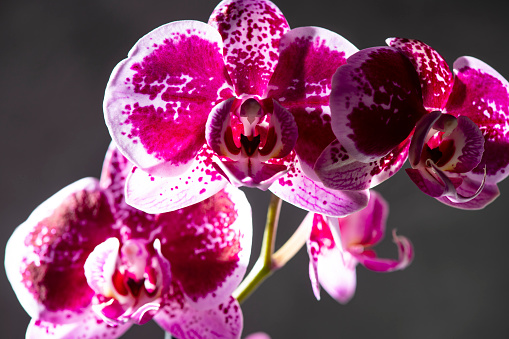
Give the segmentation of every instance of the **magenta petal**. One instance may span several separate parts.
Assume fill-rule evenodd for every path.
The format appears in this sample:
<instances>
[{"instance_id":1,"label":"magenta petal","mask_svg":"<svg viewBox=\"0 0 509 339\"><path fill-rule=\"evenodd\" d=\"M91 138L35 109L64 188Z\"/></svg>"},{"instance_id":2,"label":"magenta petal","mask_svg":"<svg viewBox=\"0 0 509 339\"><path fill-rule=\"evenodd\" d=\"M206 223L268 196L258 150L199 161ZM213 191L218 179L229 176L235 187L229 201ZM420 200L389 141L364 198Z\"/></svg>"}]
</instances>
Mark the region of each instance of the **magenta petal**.
<instances>
[{"instance_id":1,"label":"magenta petal","mask_svg":"<svg viewBox=\"0 0 509 339\"><path fill-rule=\"evenodd\" d=\"M121 151L128 159L139 167L161 176L180 174L188 167L205 142L204 133L208 115L213 106L220 101L232 96L232 92L227 83L222 55L222 39L216 30L208 25L197 21L178 21L161 26L140 39L130 52L128 58L119 63L113 72L107 85L104 102L105 119L112 137Z\"/></svg>"},{"instance_id":2,"label":"magenta petal","mask_svg":"<svg viewBox=\"0 0 509 339\"><path fill-rule=\"evenodd\" d=\"M479 195L467 202L455 202L451 201L448 197L440 197L436 199L447 205L457 208L467 210L478 210L483 208L489 204L497 198L500 194L498 187L494 184L486 184L482 190ZM461 185L457 188L457 192L465 196L471 196L475 194L479 188L480 183L473 181L469 179L464 179Z\"/></svg>"},{"instance_id":3,"label":"magenta petal","mask_svg":"<svg viewBox=\"0 0 509 339\"><path fill-rule=\"evenodd\" d=\"M386 41L388 45L397 49L404 53L410 60L414 66L419 76L422 92L424 107L430 111L438 110L441 111L445 106L451 91L453 84L453 75L449 67L443 57L435 50L426 44L418 40L413 39L395 38L390 38Z\"/></svg>"},{"instance_id":4,"label":"magenta petal","mask_svg":"<svg viewBox=\"0 0 509 339\"><path fill-rule=\"evenodd\" d=\"M441 116L441 111L435 111L425 115L417 122L415 130L411 142L409 150L409 162L412 167L416 167L419 163L421 159L422 150L427 140L427 137L429 132L435 123Z\"/></svg>"},{"instance_id":5,"label":"magenta petal","mask_svg":"<svg viewBox=\"0 0 509 339\"><path fill-rule=\"evenodd\" d=\"M334 140L322 153L317 160L314 169L324 186L332 189L341 190L361 190L374 187L394 175L403 165L407 159L410 139L407 139L383 157L367 163L356 161L355 162L337 140Z\"/></svg>"},{"instance_id":6,"label":"magenta petal","mask_svg":"<svg viewBox=\"0 0 509 339\"><path fill-rule=\"evenodd\" d=\"M260 149L261 160L265 161L271 158L282 158L288 155L294 148L299 135L297 126L293 115L275 100L273 100L273 113L271 116L268 130L273 130L277 138L276 142L272 149L268 154L264 154L264 148Z\"/></svg>"},{"instance_id":7,"label":"magenta petal","mask_svg":"<svg viewBox=\"0 0 509 339\"><path fill-rule=\"evenodd\" d=\"M223 101L214 107L211 112L206 123L205 136L207 143L214 152L221 156L226 156L232 159L237 159L241 149L235 145L231 132L231 126L230 117L232 105L234 102L235 98L230 98L230 99ZM230 134L227 133L229 130Z\"/></svg>"},{"instance_id":8,"label":"magenta petal","mask_svg":"<svg viewBox=\"0 0 509 339\"><path fill-rule=\"evenodd\" d=\"M488 65L481 61L472 57L461 57L454 62L454 69L456 76L452 93L446 107L447 112L456 116L465 116L471 119L481 130L485 139L483 159L474 171L477 181L481 183L485 166L487 173L486 183L495 184L509 175L509 135L506 130L509 119L509 83L501 75Z\"/></svg>"},{"instance_id":9,"label":"magenta petal","mask_svg":"<svg viewBox=\"0 0 509 339\"><path fill-rule=\"evenodd\" d=\"M76 322L67 324L56 324L36 319L32 319L27 329L26 339L57 338L62 339L93 338L109 338L113 339L121 337L130 327L132 325L129 323L124 324L113 327L108 325L102 320L97 317L90 308L89 308L80 320Z\"/></svg>"},{"instance_id":10,"label":"magenta petal","mask_svg":"<svg viewBox=\"0 0 509 339\"><path fill-rule=\"evenodd\" d=\"M410 178L417 186L421 191L430 196L435 198L440 197L444 194L445 188L443 184L437 180L434 176L430 174L426 168L422 168L416 169L409 168L404 169Z\"/></svg>"},{"instance_id":11,"label":"magenta petal","mask_svg":"<svg viewBox=\"0 0 509 339\"><path fill-rule=\"evenodd\" d=\"M354 255L360 263L369 269L378 272L391 272L397 270L401 270L405 268L410 264L413 259L413 247L410 241L405 237L401 236L397 236L395 230L393 230L393 239L398 248L398 258L397 260L374 257L372 251L368 251L364 254Z\"/></svg>"},{"instance_id":12,"label":"magenta petal","mask_svg":"<svg viewBox=\"0 0 509 339\"><path fill-rule=\"evenodd\" d=\"M468 118L464 116L460 116L458 119L458 125L451 133L442 139L441 143L445 144L451 141L454 145L455 151L449 160L443 164L439 162L437 165L441 170L454 172L457 173L464 173L469 172L475 168L478 165L482 158L484 150L484 138L479 128Z\"/></svg>"},{"instance_id":13,"label":"magenta petal","mask_svg":"<svg viewBox=\"0 0 509 339\"><path fill-rule=\"evenodd\" d=\"M261 332L255 332L257 333L253 333L245 337L244 339L271 339L270 336L265 333Z\"/></svg>"},{"instance_id":14,"label":"magenta petal","mask_svg":"<svg viewBox=\"0 0 509 339\"><path fill-rule=\"evenodd\" d=\"M410 61L399 51L390 47L376 47L362 50L348 58L347 64L339 67L332 79L332 89L330 97L331 121L332 129L336 137L350 155L358 161L367 162L378 159L384 156L408 138L416 123L426 112L423 107L419 80L416 72Z\"/></svg>"},{"instance_id":15,"label":"magenta petal","mask_svg":"<svg viewBox=\"0 0 509 339\"><path fill-rule=\"evenodd\" d=\"M367 204L369 197L369 193L367 190L351 191L343 191L326 188L322 183L312 180L302 171L299 161L298 160L293 164L289 165L290 169L286 174L270 186L269 190L277 196L286 201L300 208L310 211L330 216L344 216L364 208Z\"/></svg>"},{"instance_id":16,"label":"magenta petal","mask_svg":"<svg viewBox=\"0 0 509 339\"><path fill-rule=\"evenodd\" d=\"M125 181L131 170L133 165L123 156L116 146L114 142L111 142L108 148L103 165L100 181L100 185L102 189L107 189L110 193L115 195L115 201L123 200Z\"/></svg>"},{"instance_id":17,"label":"magenta petal","mask_svg":"<svg viewBox=\"0 0 509 339\"><path fill-rule=\"evenodd\" d=\"M381 241L385 233L385 226L389 211L388 203L384 200L380 194L372 190L370 192L370 199L367 207L357 212L340 219L339 222L340 231L343 248L347 249L351 245L371 246Z\"/></svg>"},{"instance_id":18,"label":"magenta petal","mask_svg":"<svg viewBox=\"0 0 509 339\"><path fill-rule=\"evenodd\" d=\"M162 309L155 315L154 319L162 328L173 336L180 339L213 338L229 338L233 339L240 338L243 325L243 318L240 306L234 298L230 297L226 301L211 309L201 310L194 309L180 300L176 299Z\"/></svg>"},{"instance_id":19,"label":"magenta petal","mask_svg":"<svg viewBox=\"0 0 509 339\"><path fill-rule=\"evenodd\" d=\"M178 177L163 177L153 176L137 168L133 168L132 172L127 180L126 187L126 200L128 204L148 213L161 213L176 210L193 204L201 201L211 196L224 188L227 182L222 175L217 172L212 163L212 159L213 152L207 148L203 148L197 156L192 166L185 173Z\"/></svg>"},{"instance_id":20,"label":"magenta petal","mask_svg":"<svg viewBox=\"0 0 509 339\"><path fill-rule=\"evenodd\" d=\"M230 183L236 187L246 186L247 187L255 187L263 190L267 190L271 184L285 174L287 167L283 165L264 163L259 162L257 159L245 158L238 161L223 161L217 163L223 173L227 176Z\"/></svg>"},{"instance_id":21,"label":"magenta petal","mask_svg":"<svg viewBox=\"0 0 509 339\"><path fill-rule=\"evenodd\" d=\"M276 99L294 115L299 131L299 139L297 140L296 151L302 161L312 168L317 157L328 144L335 138L330 125L329 97L331 89L331 78L338 67L346 63L346 58L358 51L356 47L338 34L319 27L301 27L292 30L283 36L279 44L280 54L278 64L270 81L267 96Z\"/></svg>"},{"instance_id":22,"label":"magenta petal","mask_svg":"<svg viewBox=\"0 0 509 339\"><path fill-rule=\"evenodd\" d=\"M217 5L209 20L209 24L218 30L224 41L224 60L237 95L248 94L262 96L275 69L278 59L279 40L289 29L288 23L281 12L272 2L264 0L226 0Z\"/></svg>"},{"instance_id":23,"label":"magenta petal","mask_svg":"<svg viewBox=\"0 0 509 339\"><path fill-rule=\"evenodd\" d=\"M112 288L110 280L114 273L116 267L116 263L119 253L120 243L117 238L109 238L104 242L95 247L95 248L89 255L84 265L84 272L88 285L93 289L96 294L104 294Z\"/></svg>"},{"instance_id":24,"label":"magenta petal","mask_svg":"<svg viewBox=\"0 0 509 339\"><path fill-rule=\"evenodd\" d=\"M322 215L315 214L312 220L312 227L310 237L307 243L307 247L310 260L310 277L315 295L319 300L319 287L317 282L334 298L341 303L347 303L353 296L356 286L356 276L355 269L357 262L352 256L347 253L341 251L335 242L334 237L326 220Z\"/></svg>"},{"instance_id":25,"label":"magenta petal","mask_svg":"<svg viewBox=\"0 0 509 339\"><path fill-rule=\"evenodd\" d=\"M338 248L337 250L326 253L320 258L318 266L318 274L321 286L326 290L329 295L342 304L347 304L354 295L356 288L356 272L357 260L347 252L343 253L341 257Z\"/></svg>"},{"instance_id":26,"label":"magenta petal","mask_svg":"<svg viewBox=\"0 0 509 339\"><path fill-rule=\"evenodd\" d=\"M5 264L8 278L21 304L31 317L54 323L65 323L72 322L81 317L85 309L89 306L94 293L88 285L82 268L86 259L95 246L118 232L112 228L114 221L106 198L100 190L98 180L91 178L85 178L66 187L47 200L36 209L25 222L18 227L7 244L6 253L7 260Z\"/></svg>"},{"instance_id":27,"label":"magenta petal","mask_svg":"<svg viewBox=\"0 0 509 339\"><path fill-rule=\"evenodd\" d=\"M158 224L161 229L162 254L170 260L171 265L172 279L179 282L181 288L188 301L195 307L202 309L212 307L231 295L244 276L249 260L252 237L252 226L250 206L243 192L228 185L225 190L200 203L188 207L182 210L159 215Z\"/></svg>"}]
</instances>

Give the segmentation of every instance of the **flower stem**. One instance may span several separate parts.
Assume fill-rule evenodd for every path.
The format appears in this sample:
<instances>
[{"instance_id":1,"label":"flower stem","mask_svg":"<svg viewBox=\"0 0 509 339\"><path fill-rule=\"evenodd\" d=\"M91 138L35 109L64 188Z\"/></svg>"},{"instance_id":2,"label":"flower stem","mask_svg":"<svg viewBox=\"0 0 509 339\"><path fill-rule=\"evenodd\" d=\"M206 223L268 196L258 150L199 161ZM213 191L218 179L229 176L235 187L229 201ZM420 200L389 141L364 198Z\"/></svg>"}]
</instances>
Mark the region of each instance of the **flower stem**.
<instances>
[{"instance_id":1,"label":"flower stem","mask_svg":"<svg viewBox=\"0 0 509 339\"><path fill-rule=\"evenodd\" d=\"M281 206L282 202L280 198L272 194L268 209L265 229L263 237L262 246L260 255L253 268L247 276L233 293L233 296L241 303L250 296L263 281L273 272L272 255L274 253L275 241Z\"/></svg>"},{"instance_id":2,"label":"flower stem","mask_svg":"<svg viewBox=\"0 0 509 339\"><path fill-rule=\"evenodd\" d=\"M308 238L309 238L311 229L309 228L312 224L311 220L308 220L313 218L313 213L308 213L305 218L294 233L278 251L272 255L272 262L273 270L279 269L285 265L289 260L295 256L305 243Z\"/></svg>"}]
</instances>

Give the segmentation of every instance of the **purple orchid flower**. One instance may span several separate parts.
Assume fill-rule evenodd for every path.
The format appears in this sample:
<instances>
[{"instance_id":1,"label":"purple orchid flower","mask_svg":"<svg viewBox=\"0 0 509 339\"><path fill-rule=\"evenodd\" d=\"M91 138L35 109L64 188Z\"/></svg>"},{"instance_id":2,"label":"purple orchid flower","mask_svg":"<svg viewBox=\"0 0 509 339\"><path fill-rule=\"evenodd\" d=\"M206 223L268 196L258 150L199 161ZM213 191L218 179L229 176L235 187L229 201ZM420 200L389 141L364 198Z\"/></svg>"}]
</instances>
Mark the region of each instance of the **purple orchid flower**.
<instances>
[{"instance_id":1,"label":"purple orchid flower","mask_svg":"<svg viewBox=\"0 0 509 339\"><path fill-rule=\"evenodd\" d=\"M236 186L268 188L279 197L301 208L329 215L343 216L367 205L368 195L367 191L345 192L327 189L312 170L317 157L335 138L330 125L329 95L332 75L357 49L341 36L322 28L304 27L291 30L281 11L271 2L266 0L225 0L216 7L207 24L196 21L178 21L161 26L139 40L126 58L114 69L107 87L104 104L105 118L111 135L121 152L138 167L127 179L126 200L130 204L148 213L159 213L181 208L205 199L221 189L229 182Z\"/></svg>"},{"instance_id":2,"label":"purple orchid flower","mask_svg":"<svg viewBox=\"0 0 509 339\"><path fill-rule=\"evenodd\" d=\"M505 131L509 118L509 85L503 77L483 62L471 57L460 57L454 64L455 77L440 54L427 45L417 40L392 38L387 40L389 47L376 47L361 51L349 58L347 65L340 67L333 78L331 100L332 128L339 141L332 144L321 154L314 168L326 186L337 189L362 189L372 187L394 174L397 168L385 166L396 158L401 159L401 165L409 154L412 169L407 169L407 173L422 191L448 205L466 209L480 209L498 197L499 192L496 184L509 174L509 140Z\"/></svg>"},{"instance_id":3,"label":"purple orchid flower","mask_svg":"<svg viewBox=\"0 0 509 339\"><path fill-rule=\"evenodd\" d=\"M340 303L345 304L353 297L356 287L356 267L359 262L368 269L378 272L389 272L406 268L411 262L413 258L413 246L406 237L398 236L393 230L393 238L398 248L399 259L392 259L378 258L375 251L370 248L383 240L389 208L387 203L376 191L371 191L371 196L368 206L362 210L342 218L323 217L323 215L309 213L306 219L311 232L307 245L310 262L309 271L315 297L320 300L320 285L334 298Z\"/></svg>"},{"instance_id":4,"label":"purple orchid flower","mask_svg":"<svg viewBox=\"0 0 509 339\"><path fill-rule=\"evenodd\" d=\"M207 338L225 337L240 338L243 320L239 304L231 295L243 277L249 260L252 232L250 207L243 193L231 186L198 204L170 213L150 215L126 205L123 194L125 178L133 166L113 147L109 148L101 179L85 178L64 188L38 207L25 222L18 227L7 244L5 265L8 277L22 305L32 318L27 331L27 338L118 338L133 324L142 324L153 318L164 330L181 339L198 337Z\"/></svg>"}]
</instances>

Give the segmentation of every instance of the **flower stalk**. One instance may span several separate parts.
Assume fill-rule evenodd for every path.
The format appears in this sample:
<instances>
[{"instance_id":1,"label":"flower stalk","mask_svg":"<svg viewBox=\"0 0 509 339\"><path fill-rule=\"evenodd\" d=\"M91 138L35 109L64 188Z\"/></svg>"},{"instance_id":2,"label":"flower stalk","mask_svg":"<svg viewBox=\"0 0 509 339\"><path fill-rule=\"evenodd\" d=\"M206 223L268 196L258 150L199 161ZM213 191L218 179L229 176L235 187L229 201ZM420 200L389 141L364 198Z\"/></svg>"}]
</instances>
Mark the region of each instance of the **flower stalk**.
<instances>
[{"instance_id":1,"label":"flower stalk","mask_svg":"<svg viewBox=\"0 0 509 339\"><path fill-rule=\"evenodd\" d=\"M261 283L271 275L275 271L283 267L289 260L295 256L305 243L309 236L310 229L308 226L312 224L306 219L313 217L311 213L307 215L297 229L287 241L278 251L274 253L275 242L282 200L273 194L272 194L268 209L266 223L260 256L250 272L243 281L234 293L233 296L241 303L251 295Z\"/></svg>"},{"instance_id":2,"label":"flower stalk","mask_svg":"<svg viewBox=\"0 0 509 339\"><path fill-rule=\"evenodd\" d=\"M274 252L276 233L279 219L282 200L273 194L272 194L268 208L267 215L266 224L262 242L262 246L260 256L250 272L234 292L233 297L237 299L239 303L241 303L250 296L263 281L275 270L273 263L272 256Z\"/></svg>"}]
</instances>

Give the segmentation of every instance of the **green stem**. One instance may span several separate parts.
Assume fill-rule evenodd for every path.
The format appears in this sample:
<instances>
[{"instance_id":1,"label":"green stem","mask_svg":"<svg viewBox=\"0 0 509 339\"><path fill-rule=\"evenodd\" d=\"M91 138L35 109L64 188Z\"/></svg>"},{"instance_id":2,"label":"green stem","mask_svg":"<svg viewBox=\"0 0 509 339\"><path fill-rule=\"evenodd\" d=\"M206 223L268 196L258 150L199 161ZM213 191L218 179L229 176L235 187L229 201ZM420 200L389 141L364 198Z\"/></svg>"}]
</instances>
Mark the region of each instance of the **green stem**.
<instances>
[{"instance_id":1,"label":"green stem","mask_svg":"<svg viewBox=\"0 0 509 339\"><path fill-rule=\"evenodd\" d=\"M270 276L273 271L272 254L274 253L275 241L281 206L282 202L280 198L272 194L268 209L266 223L260 256L251 271L234 292L233 296L241 303L250 296L263 281Z\"/></svg>"}]
</instances>

